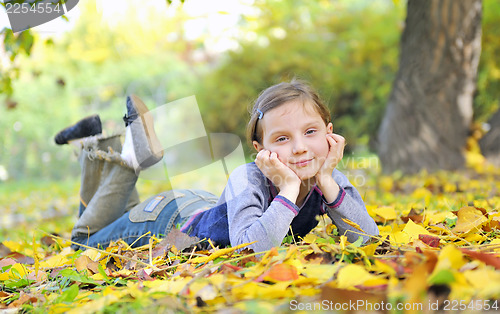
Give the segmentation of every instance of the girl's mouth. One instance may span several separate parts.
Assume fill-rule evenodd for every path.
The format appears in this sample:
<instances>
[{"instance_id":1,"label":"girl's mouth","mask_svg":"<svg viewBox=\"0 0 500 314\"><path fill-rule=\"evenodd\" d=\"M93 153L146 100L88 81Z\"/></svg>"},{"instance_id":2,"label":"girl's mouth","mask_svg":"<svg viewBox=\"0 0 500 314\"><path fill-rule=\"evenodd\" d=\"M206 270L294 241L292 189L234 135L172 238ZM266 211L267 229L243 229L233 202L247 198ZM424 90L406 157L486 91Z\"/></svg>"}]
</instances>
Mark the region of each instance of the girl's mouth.
<instances>
[{"instance_id":1,"label":"girl's mouth","mask_svg":"<svg viewBox=\"0 0 500 314\"><path fill-rule=\"evenodd\" d=\"M312 159L307 159L301 160L292 164L295 166L298 167L304 167L310 164L313 159L311 158Z\"/></svg>"}]
</instances>

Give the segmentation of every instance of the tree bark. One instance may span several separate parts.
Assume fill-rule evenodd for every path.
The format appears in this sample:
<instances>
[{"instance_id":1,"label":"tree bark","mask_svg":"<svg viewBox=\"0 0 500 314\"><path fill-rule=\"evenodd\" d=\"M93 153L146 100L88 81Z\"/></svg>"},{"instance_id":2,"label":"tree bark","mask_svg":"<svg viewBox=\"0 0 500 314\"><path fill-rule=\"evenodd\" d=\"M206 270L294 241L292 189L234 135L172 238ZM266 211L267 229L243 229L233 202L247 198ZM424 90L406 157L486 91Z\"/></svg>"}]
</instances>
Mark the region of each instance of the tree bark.
<instances>
[{"instance_id":1,"label":"tree bark","mask_svg":"<svg viewBox=\"0 0 500 314\"><path fill-rule=\"evenodd\" d=\"M492 116L488 122L489 127L489 131L480 139L479 143L482 154L484 155L489 162L497 167L500 167L500 109Z\"/></svg>"},{"instance_id":2,"label":"tree bark","mask_svg":"<svg viewBox=\"0 0 500 314\"><path fill-rule=\"evenodd\" d=\"M481 28L482 0L408 0L406 24L401 40L400 66L392 90L378 136L378 151L384 172L392 172L400 169L405 173L414 173L424 169L431 171L442 169L451 170L465 166L463 151L473 115L472 102L481 47Z\"/></svg>"}]
</instances>

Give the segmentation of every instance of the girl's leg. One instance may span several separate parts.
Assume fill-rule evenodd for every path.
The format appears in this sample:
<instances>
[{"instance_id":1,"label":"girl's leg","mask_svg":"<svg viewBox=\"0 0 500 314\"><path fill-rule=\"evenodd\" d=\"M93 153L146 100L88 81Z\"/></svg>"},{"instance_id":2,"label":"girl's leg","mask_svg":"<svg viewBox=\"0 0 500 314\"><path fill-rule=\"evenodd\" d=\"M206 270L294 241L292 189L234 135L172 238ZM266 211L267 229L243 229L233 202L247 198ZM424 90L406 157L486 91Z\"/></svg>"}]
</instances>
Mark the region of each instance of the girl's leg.
<instances>
[{"instance_id":1,"label":"girl's leg","mask_svg":"<svg viewBox=\"0 0 500 314\"><path fill-rule=\"evenodd\" d=\"M103 170L110 170L109 167L104 169L104 165L106 161L105 152L121 152L122 147L119 134L105 138L98 139L94 138L89 138L85 140L79 159L81 170L80 204L78 218L82 215L91 200L94 196L102 182L110 173ZM129 201L126 207L126 212L136 205L140 202L138 193L136 188L134 188L130 196ZM99 150L99 154L95 152Z\"/></svg>"},{"instance_id":2,"label":"girl's leg","mask_svg":"<svg viewBox=\"0 0 500 314\"><path fill-rule=\"evenodd\" d=\"M134 170L124 164L119 155L121 146L119 136L112 137L98 140L89 138L84 145L80 159L82 168L82 180L81 193L80 216L72 231L72 238L91 235L96 232L121 217L125 211L138 204L138 194L135 188L135 184L137 180L137 176Z\"/></svg>"},{"instance_id":3,"label":"girl's leg","mask_svg":"<svg viewBox=\"0 0 500 314\"><path fill-rule=\"evenodd\" d=\"M135 247L144 245L149 243L149 238L154 235L160 237L167 235L174 227L184 224L189 218L193 214L201 210L205 210L214 206L217 201L217 197L205 191L189 190L171 190L152 197L135 207L107 226L95 233L89 236L85 235L73 238L73 241L93 247L97 247L106 248L110 242L122 239L127 243ZM79 246L73 246L76 250Z\"/></svg>"}]
</instances>

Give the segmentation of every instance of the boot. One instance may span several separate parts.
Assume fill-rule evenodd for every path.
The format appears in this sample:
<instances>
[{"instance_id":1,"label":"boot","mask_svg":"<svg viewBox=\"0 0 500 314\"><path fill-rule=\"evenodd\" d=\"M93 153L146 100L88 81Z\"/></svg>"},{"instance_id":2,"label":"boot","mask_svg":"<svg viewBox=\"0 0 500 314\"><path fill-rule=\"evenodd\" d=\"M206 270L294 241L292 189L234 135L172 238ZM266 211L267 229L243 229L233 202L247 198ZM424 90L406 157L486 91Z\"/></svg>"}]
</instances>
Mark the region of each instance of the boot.
<instances>
[{"instance_id":1,"label":"boot","mask_svg":"<svg viewBox=\"0 0 500 314\"><path fill-rule=\"evenodd\" d=\"M79 121L73 125L64 129L58 133L55 137L55 143L59 145L67 144L69 141L73 140L87 137L100 134L102 133L102 128L101 121L98 115L93 115L83 119Z\"/></svg>"},{"instance_id":2,"label":"boot","mask_svg":"<svg viewBox=\"0 0 500 314\"><path fill-rule=\"evenodd\" d=\"M122 153L122 157L137 173L142 170L155 164L163 158L163 150L154 129L154 122L153 117L144 103L136 95L132 95L127 98L127 114L123 117L126 127L126 134L124 146Z\"/></svg>"}]
</instances>

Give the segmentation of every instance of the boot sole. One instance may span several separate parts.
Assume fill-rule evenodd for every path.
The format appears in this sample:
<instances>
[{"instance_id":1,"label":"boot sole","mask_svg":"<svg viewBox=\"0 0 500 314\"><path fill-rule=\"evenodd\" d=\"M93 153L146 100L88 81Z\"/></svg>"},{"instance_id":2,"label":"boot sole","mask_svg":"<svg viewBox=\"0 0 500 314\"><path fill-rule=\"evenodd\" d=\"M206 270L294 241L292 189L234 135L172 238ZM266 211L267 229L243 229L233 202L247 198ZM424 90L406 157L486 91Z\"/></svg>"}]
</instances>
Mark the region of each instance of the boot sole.
<instances>
[{"instance_id":1,"label":"boot sole","mask_svg":"<svg viewBox=\"0 0 500 314\"><path fill-rule=\"evenodd\" d=\"M140 117L144 127L146 133L146 137L148 140L148 144L150 148L153 155L145 160L141 163L141 167L146 167L150 166L156 162L163 157L163 149L154 129L154 120L147 107L141 99L135 95L132 94L130 97L133 105Z\"/></svg>"}]
</instances>

